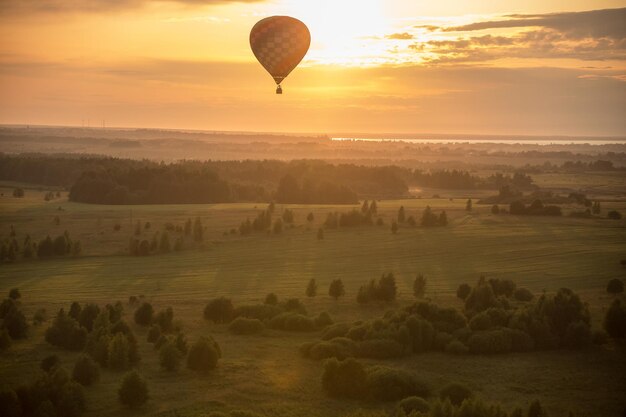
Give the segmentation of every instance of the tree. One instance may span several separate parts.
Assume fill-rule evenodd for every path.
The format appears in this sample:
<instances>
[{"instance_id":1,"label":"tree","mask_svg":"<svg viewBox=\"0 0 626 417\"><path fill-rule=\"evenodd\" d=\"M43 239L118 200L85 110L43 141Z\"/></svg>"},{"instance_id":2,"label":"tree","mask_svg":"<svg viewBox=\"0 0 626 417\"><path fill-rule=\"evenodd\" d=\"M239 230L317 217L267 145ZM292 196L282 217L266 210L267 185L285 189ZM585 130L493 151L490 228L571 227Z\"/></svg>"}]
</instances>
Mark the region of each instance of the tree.
<instances>
[{"instance_id":1,"label":"tree","mask_svg":"<svg viewBox=\"0 0 626 417\"><path fill-rule=\"evenodd\" d=\"M18 187L19 188L14 188L13 193L13 197L18 198L23 198L25 194L23 189Z\"/></svg>"},{"instance_id":2,"label":"tree","mask_svg":"<svg viewBox=\"0 0 626 417\"><path fill-rule=\"evenodd\" d=\"M404 223L405 221L405 210L403 206L401 206L398 212L397 219L399 224L400 223Z\"/></svg>"},{"instance_id":3,"label":"tree","mask_svg":"<svg viewBox=\"0 0 626 417\"><path fill-rule=\"evenodd\" d=\"M465 300L467 298L471 291L471 286L466 283L460 284L457 290L457 297L461 299L461 300Z\"/></svg>"},{"instance_id":4,"label":"tree","mask_svg":"<svg viewBox=\"0 0 626 417\"><path fill-rule=\"evenodd\" d=\"M500 213L500 209L498 205L493 205L491 209L491 213L496 215Z\"/></svg>"},{"instance_id":5,"label":"tree","mask_svg":"<svg viewBox=\"0 0 626 417\"><path fill-rule=\"evenodd\" d=\"M437 216L433 213L431 208L428 205L424 210L423 215L422 213L421 225L424 227L430 227L435 226L437 225L439 220ZM446 217L446 221L447 223L447 219Z\"/></svg>"},{"instance_id":6,"label":"tree","mask_svg":"<svg viewBox=\"0 0 626 417\"><path fill-rule=\"evenodd\" d=\"M361 211L362 213L366 213L369 212L369 205L368 200L364 200L363 205L362 203Z\"/></svg>"},{"instance_id":7,"label":"tree","mask_svg":"<svg viewBox=\"0 0 626 417\"><path fill-rule=\"evenodd\" d=\"M609 219L616 220L620 220L622 217L621 213L615 210L613 210L608 212L607 217Z\"/></svg>"},{"instance_id":8,"label":"tree","mask_svg":"<svg viewBox=\"0 0 626 417\"><path fill-rule=\"evenodd\" d=\"M316 281L315 279L311 279L308 284L306 289L306 293L307 297L311 298L316 296L317 292L317 286Z\"/></svg>"},{"instance_id":9,"label":"tree","mask_svg":"<svg viewBox=\"0 0 626 417\"><path fill-rule=\"evenodd\" d=\"M294 215L293 211L289 209L285 209L282 216L283 221L287 224L292 224L294 221Z\"/></svg>"},{"instance_id":10,"label":"tree","mask_svg":"<svg viewBox=\"0 0 626 417\"><path fill-rule=\"evenodd\" d=\"M110 341L108 347L108 358L107 365L110 369L119 370L127 369L130 365L130 346L126 335L117 332Z\"/></svg>"},{"instance_id":11,"label":"tree","mask_svg":"<svg viewBox=\"0 0 626 417\"><path fill-rule=\"evenodd\" d=\"M122 404L132 408L138 407L144 404L149 398L147 384L143 378L135 371L132 371L124 376L122 383L118 391L119 400Z\"/></svg>"},{"instance_id":12,"label":"tree","mask_svg":"<svg viewBox=\"0 0 626 417\"><path fill-rule=\"evenodd\" d=\"M439 226L447 226L448 223L447 214L445 210L444 210L440 213L438 221Z\"/></svg>"},{"instance_id":13,"label":"tree","mask_svg":"<svg viewBox=\"0 0 626 417\"><path fill-rule=\"evenodd\" d=\"M273 233L276 234L281 234L283 229L283 223L281 219L280 218L276 220L275 221L273 227Z\"/></svg>"},{"instance_id":14,"label":"tree","mask_svg":"<svg viewBox=\"0 0 626 417\"><path fill-rule=\"evenodd\" d=\"M231 321L233 316L234 307L232 301L224 297L220 297L212 300L208 303L204 310L204 317L206 320L210 320L216 323L227 323Z\"/></svg>"},{"instance_id":15,"label":"tree","mask_svg":"<svg viewBox=\"0 0 626 417\"><path fill-rule=\"evenodd\" d=\"M99 368L97 364L90 356L84 354L80 356L75 364L72 375L72 378L77 382L84 386L89 386L96 382L99 378Z\"/></svg>"},{"instance_id":16,"label":"tree","mask_svg":"<svg viewBox=\"0 0 626 417\"><path fill-rule=\"evenodd\" d=\"M473 211L472 210L472 199L470 199L472 198L468 199L466 203L466 207L465 210L469 212Z\"/></svg>"},{"instance_id":17,"label":"tree","mask_svg":"<svg viewBox=\"0 0 626 417\"><path fill-rule=\"evenodd\" d=\"M320 227L318 230L317 235L317 239L320 240L324 240L324 232L323 228Z\"/></svg>"},{"instance_id":18,"label":"tree","mask_svg":"<svg viewBox=\"0 0 626 417\"><path fill-rule=\"evenodd\" d=\"M11 338L12 340L26 338L28 326L26 318L22 312L16 308L12 308L4 315L4 319L2 325L6 330Z\"/></svg>"},{"instance_id":19,"label":"tree","mask_svg":"<svg viewBox=\"0 0 626 417\"><path fill-rule=\"evenodd\" d=\"M144 302L135 312L134 317L135 323L141 326L147 326L151 324L153 320L153 315L154 311L152 306L150 303Z\"/></svg>"},{"instance_id":20,"label":"tree","mask_svg":"<svg viewBox=\"0 0 626 417\"><path fill-rule=\"evenodd\" d=\"M314 221L314 215L311 211L307 216L307 220L310 224L311 223Z\"/></svg>"},{"instance_id":21,"label":"tree","mask_svg":"<svg viewBox=\"0 0 626 417\"><path fill-rule=\"evenodd\" d=\"M221 351L218 344L210 337L200 337L191 348L187 357L187 367L192 370L198 370L196 371L206 372L216 367L218 361L221 356Z\"/></svg>"},{"instance_id":22,"label":"tree","mask_svg":"<svg viewBox=\"0 0 626 417\"><path fill-rule=\"evenodd\" d=\"M614 338L622 338L626 337L626 308L621 304L620 300L615 299L611 306L607 311L604 321L604 328L609 335Z\"/></svg>"},{"instance_id":23,"label":"tree","mask_svg":"<svg viewBox=\"0 0 626 417\"><path fill-rule=\"evenodd\" d=\"M9 292L9 298L13 300L17 300L21 298L21 294L18 288L12 288Z\"/></svg>"},{"instance_id":24,"label":"tree","mask_svg":"<svg viewBox=\"0 0 626 417\"><path fill-rule=\"evenodd\" d=\"M377 214L377 204L375 200L372 200L372 201L369 207L369 212L374 215L375 214Z\"/></svg>"},{"instance_id":25,"label":"tree","mask_svg":"<svg viewBox=\"0 0 626 417\"><path fill-rule=\"evenodd\" d=\"M335 299L336 300L340 297L344 295L345 295L345 290L344 285L341 279L336 279L331 282L331 283L329 287L329 295Z\"/></svg>"},{"instance_id":26,"label":"tree","mask_svg":"<svg viewBox=\"0 0 626 417\"><path fill-rule=\"evenodd\" d=\"M1 328L0 331L0 351L3 351L7 349L11 346L12 341L6 328Z\"/></svg>"},{"instance_id":27,"label":"tree","mask_svg":"<svg viewBox=\"0 0 626 417\"><path fill-rule=\"evenodd\" d=\"M192 231L192 223L191 219L187 219L185 223L184 230L184 234L187 236L191 235Z\"/></svg>"},{"instance_id":28,"label":"tree","mask_svg":"<svg viewBox=\"0 0 626 417\"><path fill-rule=\"evenodd\" d=\"M178 348L174 341L168 341L160 348L159 353L159 361L162 368L170 372L174 372L179 368L182 357L182 352Z\"/></svg>"},{"instance_id":29,"label":"tree","mask_svg":"<svg viewBox=\"0 0 626 417\"><path fill-rule=\"evenodd\" d=\"M622 281L621 280L616 278L609 281L607 285L607 292L610 294L614 295L625 292L624 291L624 285Z\"/></svg>"},{"instance_id":30,"label":"tree","mask_svg":"<svg viewBox=\"0 0 626 417\"><path fill-rule=\"evenodd\" d=\"M152 321L164 332L173 332L174 328L173 320L174 316L173 310L170 306L166 309L158 312Z\"/></svg>"},{"instance_id":31,"label":"tree","mask_svg":"<svg viewBox=\"0 0 626 417\"><path fill-rule=\"evenodd\" d=\"M426 285L426 278L422 275L424 274L418 274L414 281L413 286L413 292L415 297L417 298L421 298L424 296Z\"/></svg>"},{"instance_id":32,"label":"tree","mask_svg":"<svg viewBox=\"0 0 626 417\"><path fill-rule=\"evenodd\" d=\"M278 298L276 294L274 293L268 293L266 297L264 303L268 305L277 305L278 303Z\"/></svg>"},{"instance_id":33,"label":"tree","mask_svg":"<svg viewBox=\"0 0 626 417\"><path fill-rule=\"evenodd\" d=\"M203 226L200 217L196 217L195 221L194 222L193 231L194 241L198 242L202 242L203 240Z\"/></svg>"},{"instance_id":34,"label":"tree","mask_svg":"<svg viewBox=\"0 0 626 417\"><path fill-rule=\"evenodd\" d=\"M391 226L391 230L393 234L396 234L398 230L398 223L395 221L393 221Z\"/></svg>"},{"instance_id":35,"label":"tree","mask_svg":"<svg viewBox=\"0 0 626 417\"><path fill-rule=\"evenodd\" d=\"M159 252L164 253L170 252L171 251L171 247L168 233L165 230L161 235L159 246Z\"/></svg>"},{"instance_id":36,"label":"tree","mask_svg":"<svg viewBox=\"0 0 626 417\"><path fill-rule=\"evenodd\" d=\"M592 213L598 215L601 213L601 209L600 202L597 201L593 203L592 209Z\"/></svg>"}]
</instances>

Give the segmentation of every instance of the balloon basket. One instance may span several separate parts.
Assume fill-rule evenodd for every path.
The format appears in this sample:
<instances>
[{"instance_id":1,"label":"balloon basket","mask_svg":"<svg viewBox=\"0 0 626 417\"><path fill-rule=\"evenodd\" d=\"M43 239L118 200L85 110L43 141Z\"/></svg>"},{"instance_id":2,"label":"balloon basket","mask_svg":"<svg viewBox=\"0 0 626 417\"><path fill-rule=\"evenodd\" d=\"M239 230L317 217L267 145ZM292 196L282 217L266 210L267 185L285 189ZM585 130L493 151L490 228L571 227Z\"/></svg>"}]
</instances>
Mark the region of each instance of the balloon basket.
<instances>
[{"instance_id":1,"label":"balloon basket","mask_svg":"<svg viewBox=\"0 0 626 417\"><path fill-rule=\"evenodd\" d=\"M282 87L279 85L278 85L276 90L276 94L278 95L282 95L283 91L282 92Z\"/></svg>"}]
</instances>

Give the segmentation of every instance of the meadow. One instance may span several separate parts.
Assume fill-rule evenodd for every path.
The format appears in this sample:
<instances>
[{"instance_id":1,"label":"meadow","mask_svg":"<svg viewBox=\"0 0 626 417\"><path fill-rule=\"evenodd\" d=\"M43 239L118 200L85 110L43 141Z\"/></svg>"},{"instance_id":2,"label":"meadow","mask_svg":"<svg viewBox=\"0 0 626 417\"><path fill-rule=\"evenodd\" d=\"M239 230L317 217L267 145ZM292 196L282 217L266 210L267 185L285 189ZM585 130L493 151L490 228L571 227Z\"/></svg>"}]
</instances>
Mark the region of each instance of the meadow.
<instances>
[{"instance_id":1,"label":"meadow","mask_svg":"<svg viewBox=\"0 0 626 417\"><path fill-rule=\"evenodd\" d=\"M270 291L282 298L299 297L311 314L327 311L335 321L356 321L380 316L392 305L359 306L355 300L358 287L386 272L395 273L399 295L393 307L413 302L412 283L419 272L427 277L426 297L440 304L463 308L455 293L460 283L474 283L480 276L510 279L538 294L567 287L577 292L590 307L593 328L599 329L612 297L605 292L608 280L625 276L621 264L626 243L624 220L525 217L491 214L489 206L474 205L472 212L465 211L467 193L426 190L424 196L438 194L442 197L379 201L378 208L385 225L326 230L323 241L315 237L328 212L349 210L353 206L276 206L277 214L288 208L295 213L295 224L278 235L261 233L242 238L229 232L247 218L254 218L267 204L164 205L154 206L106 206L69 203L65 197L45 202L45 188L29 187L24 198L1 197L0 232L5 237L13 225L19 239L29 234L35 241L67 230L73 239L81 239L83 255L46 260L21 261L0 266L0 294L17 286L22 293L22 308L29 319L38 308L45 308L50 316L73 301L103 304L122 301L126 317L139 341L141 360L137 370L148 380L151 400L139 410L128 411L117 402L117 390L122 373L103 369L101 381L86 390L88 416L138 415L201 416L213 410L247 409L270 416L341 416L354 408L393 409L393 405L331 399L325 396L320 385L322 365L299 356L298 345L319 339L319 332L299 334L267 329L257 336L235 336L223 325L212 324L202 319L202 311L208 300L224 295L237 304L261 302ZM437 388L451 382L462 382L488 401L500 402L508 408L525 406L537 398L557 417L571 409L584 416L618 415L623 410L626 388L624 346L611 344L580 351L527 352L495 356L452 356L436 352L376 362L411 370ZM158 368L158 353L146 340L147 330L132 323L133 308L126 302L131 295L142 295L158 310L171 306L189 341L210 333L219 343L224 353L216 370L203 377L184 369L172 375ZM146 257L133 257L126 254L136 221L152 224L148 236L168 223L181 224L198 216L203 220L205 238L201 247ZM78 355L48 345L43 338L48 323L30 327L27 340L17 341L0 356L0 374L4 383L14 385L34 379L42 358L54 352L69 370ZM437 211L446 210L450 223L446 228L401 227L394 235L389 226L400 206L417 219L427 205ZM345 283L346 296L335 301L327 293L330 281L339 278ZM320 287L316 298L305 297L306 283L314 277ZM603 209L626 210L626 201L603 201ZM309 212L315 214L313 223L305 220ZM4 184L6 191L16 184Z\"/></svg>"}]
</instances>

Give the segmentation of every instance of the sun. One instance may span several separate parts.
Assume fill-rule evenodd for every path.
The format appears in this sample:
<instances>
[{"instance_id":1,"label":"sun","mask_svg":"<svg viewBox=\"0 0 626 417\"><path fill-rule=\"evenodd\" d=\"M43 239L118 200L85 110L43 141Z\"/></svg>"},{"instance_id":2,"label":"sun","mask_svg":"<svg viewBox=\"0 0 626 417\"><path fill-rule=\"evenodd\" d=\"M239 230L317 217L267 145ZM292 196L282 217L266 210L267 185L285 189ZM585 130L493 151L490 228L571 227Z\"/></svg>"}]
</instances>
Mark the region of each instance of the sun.
<instances>
[{"instance_id":1,"label":"sun","mask_svg":"<svg viewBox=\"0 0 626 417\"><path fill-rule=\"evenodd\" d=\"M382 37L388 32L390 25L384 0L289 0L281 3L280 9L277 13L287 14L301 20L309 27L312 37L312 45L305 62L321 64L350 65L363 65L374 64L376 59L381 56L381 44L373 41L378 37Z\"/></svg>"}]
</instances>

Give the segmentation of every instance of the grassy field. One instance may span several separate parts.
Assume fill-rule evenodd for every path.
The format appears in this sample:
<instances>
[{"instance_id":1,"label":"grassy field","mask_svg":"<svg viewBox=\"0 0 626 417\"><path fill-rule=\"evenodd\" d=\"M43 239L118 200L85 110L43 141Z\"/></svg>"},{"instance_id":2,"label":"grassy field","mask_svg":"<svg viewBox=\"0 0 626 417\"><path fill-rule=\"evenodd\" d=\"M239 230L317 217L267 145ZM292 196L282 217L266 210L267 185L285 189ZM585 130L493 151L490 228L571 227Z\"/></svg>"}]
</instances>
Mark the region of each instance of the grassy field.
<instances>
[{"instance_id":1,"label":"grassy field","mask_svg":"<svg viewBox=\"0 0 626 417\"><path fill-rule=\"evenodd\" d=\"M465 212L465 199L458 194L440 194L445 198L379 202L379 210L386 225L325 231L325 240L317 240L316 233L328 212L349 210L349 206L287 206L295 211L296 226L279 235L232 236L223 234L248 217L253 218L265 204L129 206L76 205L63 198L44 203L42 190L28 189L24 199L0 196L0 235L7 236L12 224L19 240L29 233L35 240L67 231L83 245L83 256L41 261L21 261L0 266L0 294L18 286L23 294L22 306L29 318L37 308L45 307L50 315L72 301L106 303L124 301L127 321L132 322L132 308L125 303L130 295L144 295L158 309L172 306L190 341L210 332L220 344L225 354L216 371L202 378L184 369L173 376L159 369L157 352L146 341L146 330L132 326L140 344L142 360L138 369L149 381L152 400L138 413L148 415L201 416L209 410L240 408L281 416L338 416L356 407L382 407L329 399L320 391L321 364L301 358L296 347L305 342L318 339L320 334L296 334L267 330L260 336L233 336L223 327L204 322L201 312L208 299L223 295L232 298L235 304L261 301L269 291L281 297L303 297L307 281L315 277L320 287L319 296L305 303L310 312L328 311L335 320L357 320L381 315L387 307L359 307L354 300L359 286L392 270L399 284L398 306L412 301L411 284L418 272L427 276L427 297L441 303L462 307L454 295L459 284L475 282L479 276L510 279L536 293L568 287L579 293L590 306L594 327L598 328L611 299L604 290L610 278L623 278L626 270L618 262L626 256L626 222L622 220L522 217L490 214L490 207L474 205L472 213ZM619 415L624 407L626 365L624 347L610 345L583 352L538 352L491 357L471 356L456 357L434 352L384 363L412 370L438 388L452 381L462 381L490 401L500 401L510 408L538 399L557 415L570 409L589 416ZM199 248L142 258L127 256L128 242L137 220L153 224L149 236L168 222L179 224L199 215L205 227L205 243ZM57 352L70 370L77 355L48 346L43 338L46 325L31 328L28 340L18 342L0 357L0 378L11 385L32 379L43 356ZM101 382L87 390L89 416L125 415L116 400L120 374L104 370ZM388 227L401 205L417 219L428 204L436 211L447 210L450 226L432 229L402 227L395 236ZM329 282L340 277L346 285L346 296L336 302L326 295ZM603 209L626 211L626 202L604 202ZM311 211L316 219L308 225L305 217ZM60 217L60 225L54 225L54 216Z\"/></svg>"}]
</instances>

